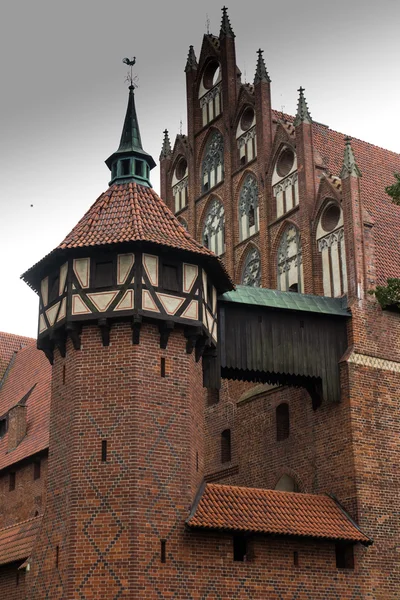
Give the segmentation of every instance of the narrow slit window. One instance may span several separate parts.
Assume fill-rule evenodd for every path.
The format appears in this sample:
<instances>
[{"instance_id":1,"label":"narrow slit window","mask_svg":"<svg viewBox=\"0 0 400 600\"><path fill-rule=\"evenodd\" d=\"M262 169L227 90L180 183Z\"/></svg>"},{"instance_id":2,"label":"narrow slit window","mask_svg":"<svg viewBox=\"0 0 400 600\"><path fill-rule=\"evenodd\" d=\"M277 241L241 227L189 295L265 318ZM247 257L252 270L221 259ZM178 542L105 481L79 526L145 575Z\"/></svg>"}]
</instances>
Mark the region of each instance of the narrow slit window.
<instances>
[{"instance_id":1,"label":"narrow slit window","mask_svg":"<svg viewBox=\"0 0 400 600\"><path fill-rule=\"evenodd\" d=\"M101 458L102 462L106 462L107 460L107 440L102 440L101 453Z\"/></svg>"},{"instance_id":2,"label":"narrow slit window","mask_svg":"<svg viewBox=\"0 0 400 600\"><path fill-rule=\"evenodd\" d=\"M222 432L221 437L221 462L224 463L231 461L231 429L227 429Z\"/></svg>"},{"instance_id":3,"label":"narrow slit window","mask_svg":"<svg viewBox=\"0 0 400 600\"><path fill-rule=\"evenodd\" d=\"M160 557L161 564L162 563L166 563L166 540L161 540Z\"/></svg>"},{"instance_id":4,"label":"narrow slit window","mask_svg":"<svg viewBox=\"0 0 400 600\"><path fill-rule=\"evenodd\" d=\"M164 264L163 267L163 286L166 290L173 291L180 291L179 279L178 272L178 265Z\"/></svg>"},{"instance_id":5,"label":"narrow slit window","mask_svg":"<svg viewBox=\"0 0 400 600\"><path fill-rule=\"evenodd\" d=\"M130 175L130 160L122 160L121 163L121 168L122 174L123 176Z\"/></svg>"},{"instance_id":6,"label":"narrow slit window","mask_svg":"<svg viewBox=\"0 0 400 600\"><path fill-rule=\"evenodd\" d=\"M11 491L15 490L16 484L16 473L14 472L10 472L9 475L9 491Z\"/></svg>"},{"instance_id":7,"label":"narrow slit window","mask_svg":"<svg viewBox=\"0 0 400 600\"><path fill-rule=\"evenodd\" d=\"M66 379L66 366L64 363L62 373L62 381L63 385L65 385Z\"/></svg>"},{"instance_id":8,"label":"narrow slit window","mask_svg":"<svg viewBox=\"0 0 400 600\"><path fill-rule=\"evenodd\" d=\"M165 378L166 376L166 359L163 357L161 357L160 368L160 374L162 378Z\"/></svg>"},{"instance_id":9,"label":"narrow slit window","mask_svg":"<svg viewBox=\"0 0 400 600\"><path fill-rule=\"evenodd\" d=\"M298 553L299 552L295 551L293 553L293 563L295 567L299 566L299 558Z\"/></svg>"},{"instance_id":10,"label":"narrow slit window","mask_svg":"<svg viewBox=\"0 0 400 600\"><path fill-rule=\"evenodd\" d=\"M59 566L59 546L56 546L56 552L55 563L57 569Z\"/></svg>"},{"instance_id":11,"label":"narrow slit window","mask_svg":"<svg viewBox=\"0 0 400 600\"><path fill-rule=\"evenodd\" d=\"M233 560L237 562L243 562L247 560L247 541L245 535L234 535L233 538Z\"/></svg>"},{"instance_id":12,"label":"narrow slit window","mask_svg":"<svg viewBox=\"0 0 400 600\"><path fill-rule=\"evenodd\" d=\"M34 480L40 479L41 475L41 462L39 461L35 461L37 462L34 462L33 476Z\"/></svg>"},{"instance_id":13,"label":"narrow slit window","mask_svg":"<svg viewBox=\"0 0 400 600\"><path fill-rule=\"evenodd\" d=\"M276 407L276 437L277 441L281 441L286 439L289 437L290 429L289 406L287 403L282 403Z\"/></svg>"}]
</instances>

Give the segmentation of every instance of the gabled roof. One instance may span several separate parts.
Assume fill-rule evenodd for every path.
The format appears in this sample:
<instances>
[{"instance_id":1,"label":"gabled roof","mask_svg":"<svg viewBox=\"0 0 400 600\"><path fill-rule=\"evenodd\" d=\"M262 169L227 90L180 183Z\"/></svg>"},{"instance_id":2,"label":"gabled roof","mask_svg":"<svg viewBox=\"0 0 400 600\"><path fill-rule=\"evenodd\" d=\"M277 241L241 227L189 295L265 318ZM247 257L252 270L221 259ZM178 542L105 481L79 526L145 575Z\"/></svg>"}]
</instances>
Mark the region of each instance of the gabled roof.
<instances>
[{"instance_id":1,"label":"gabled roof","mask_svg":"<svg viewBox=\"0 0 400 600\"><path fill-rule=\"evenodd\" d=\"M27 414L27 428L26 435L14 450L8 453L8 432L0 440L0 470L48 448L49 438L49 418L51 387L51 367L44 353L31 344L31 345L18 351L3 386L0 390L0 417L6 416L9 410L19 403L31 392L26 400Z\"/></svg>"},{"instance_id":2,"label":"gabled roof","mask_svg":"<svg viewBox=\"0 0 400 600\"><path fill-rule=\"evenodd\" d=\"M345 297L341 298L335 298L290 292L286 292L274 289L254 287L242 285L237 285L235 290L224 293L220 299L226 302L232 302L244 304L262 306L270 308L310 312L320 314L349 317L350 315L347 309L347 301Z\"/></svg>"},{"instance_id":3,"label":"gabled roof","mask_svg":"<svg viewBox=\"0 0 400 600\"><path fill-rule=\"evenodd\" d=\"M200 490L191 514L186 522L189 527L196 528L227 531L248 532L279 535L316 538L330 540L356 542L371 544L372 540L362 532L340 505L331 496L308 494L207 483Z\"/></svg>"},{"instance_id":4,"label":"gabled roof","mask_svg":"<svg viewBox=\"0 0 400 600\"><path fill-rule=\"evenodd\" d=\"M35 340L33 338L1 332L0 333L0 382L12 358L14 353L23 347L34 343Z\"/></svg>"},{"instance_id":5,"label":"gabled roof","mask_svg":"<svg viewBox=\"0 0 400 600\"><path fill-rule=\"evenodd\" d=\"M8 527L0 530L0 565L8 564L17 561L22 561L28 558L31 554L40 526L42 519L42 515Z\"/></svg>"}]
</instances>

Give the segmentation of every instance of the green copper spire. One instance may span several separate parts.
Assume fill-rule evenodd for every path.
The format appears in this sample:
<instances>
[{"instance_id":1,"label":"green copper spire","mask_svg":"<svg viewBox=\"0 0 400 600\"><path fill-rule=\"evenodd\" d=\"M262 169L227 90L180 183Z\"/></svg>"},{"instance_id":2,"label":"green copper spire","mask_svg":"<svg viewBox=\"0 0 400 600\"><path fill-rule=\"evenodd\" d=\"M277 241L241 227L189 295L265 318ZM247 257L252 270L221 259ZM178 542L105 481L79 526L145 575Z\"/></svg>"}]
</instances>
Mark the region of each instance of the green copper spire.
<instances>
[{"instance_id":1,"label":"green copper spire","mask_svg":"<svg viewBox=\"0 0 400 600\"><path fill-rule=\"evenodd\" d=\"M299 96L297 112L296 117L294 121L294 127L302 123L312 124L312 120L304 95L304 88L300 87L298 91L299 91Z\"/></svg>"},{"instance_id":2,"label":"green copper spire","mask_svg":"<svg viewBox=\"0 0 400 600\"><path fill-rule=\"evenodd\" d=\"M345 136L345 147L343 164L342 169L340 174L341 180L351 176L354 177L361 177L361 172L357 166L353 150L351 144L352 137Z\"/></svg>"},{"instance_id":3,"label":"green copper spire","mask_svg":"<svg viewBox=\"0 0 400 600\"><path fill-rule=\"evenodd\" d=\"M160 160L167 158L172 154L172 150L170 141L167 128L164 131L164 135L162 147L160 155Z\"/></svg>"},{"instance_id":4,"label":"green copper spire","mask_svg":"<svg viewBox=\"0 0 400 600\"><path fill-rule=\"evenodd\" d=\"M263 54L263 50L259 49L258 52L258 57L256 71L254 79L254 85L258 84L260 82L264 81L269 83L272 81L271 80L268 74L264 60L262 54Z\"/></svg>"},{"instance_id":5,"label":"green copper spire","mask_svg":"<svg viewBox=\"0 0 400 600\"><path fill-rule=\"evenodd\" d=\"M198 65L194 50L193 45L190 45L189 50L187 61L185 69L185 72L189 72L195 70L197 70L198 66Z\"/></svg>"},{"instance_id":6,"label":"green copper spire","mask_svg":"<svg viewBox=\"0 0 400 600\"><path fill-rule=\"evenodd\" d=\"M132 68L137 59L124 59L123 62L131 67L131 71L128 79L130 83L129 90L128 104L119 147L105 162L111 171L111 179L110 184L116 182L135 181L143 186L151 187L150 178L150 171L156 164L152 156L143 150L138 122L135 105L133 80L132 73Z\"/></svg>"},{"instance_id":7,"label":"green copper spire","mask_svg":"<svg viewBox=\"0 0 400 600\"><path fill-rule=\"evenodd\" d=\"M227 7L224 6L222 9L222 14L223 12L222 19L220 33L220 38L225 37L235 37L235 35L232 29L229 18L227 12Z\"/></svg>"}]
</instances>

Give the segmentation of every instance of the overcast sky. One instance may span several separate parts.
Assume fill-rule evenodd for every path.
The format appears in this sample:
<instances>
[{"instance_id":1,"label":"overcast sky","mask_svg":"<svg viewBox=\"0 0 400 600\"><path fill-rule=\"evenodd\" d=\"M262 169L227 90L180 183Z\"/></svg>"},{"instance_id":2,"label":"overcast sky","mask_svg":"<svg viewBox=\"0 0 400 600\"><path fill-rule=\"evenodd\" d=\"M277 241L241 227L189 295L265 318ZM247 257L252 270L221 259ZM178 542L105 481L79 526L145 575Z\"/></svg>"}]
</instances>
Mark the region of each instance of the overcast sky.
<instances>
[{"instance_id":1,"label":"overcast sky","mask_svg":"<svg viewBox=\"0 0 400 600\"><path fill-rule=\"evenodd\" d=\"M54 248L108 185L109 171L103 162L118 146L127 101L126 70L121 58L135 56L139 87L136 93L136 104L144 149L158 161L164 128L168 128L172 142L181 125L186 134L185 77L184 70L189 45L193 44L198 58L208 19L210 32L219 35L221 7L213 1L171 0L163 2L84 0L5 0L0 13L0 59L1 65L0 130L1 186L0 246L1 266L0 331L36 336L38 300L36 296L19 278L20 274ZM294 114L298 87L303 85L312 117L334 129L400 153L399 119L400 115L399 38L400 0L301 0L232 0L226 5L236 39L237 60L244 81L253 82L257 49L261 47L272 82L273 107ZM159 192L159 172L157 167L152 173L153 186Z\"/></svg>"}]
</instances>

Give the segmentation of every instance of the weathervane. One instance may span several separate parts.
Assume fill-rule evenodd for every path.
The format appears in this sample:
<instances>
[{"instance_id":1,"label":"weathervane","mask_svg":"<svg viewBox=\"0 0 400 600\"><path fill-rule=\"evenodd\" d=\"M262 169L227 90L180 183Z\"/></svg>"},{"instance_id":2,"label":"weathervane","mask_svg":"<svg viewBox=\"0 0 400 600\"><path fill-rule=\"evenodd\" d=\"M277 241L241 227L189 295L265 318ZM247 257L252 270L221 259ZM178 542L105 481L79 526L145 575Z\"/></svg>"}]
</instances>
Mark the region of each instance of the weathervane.
<instances>
[{"instance_id":1,"label":"weathervane","mask_svg":"<svg viewBox=\"0 0 400 600\"><path fill-rule=\"evenodd\" d=\"M131 59L130 59L126 57L122 61L122 62L130 67L130 69L126 77L125 81L127 81L131 87L138 87L137 80L137 75L133 77L133 66L135 65L136 61L136 56Z\"/></svg>"}]
</instances>

